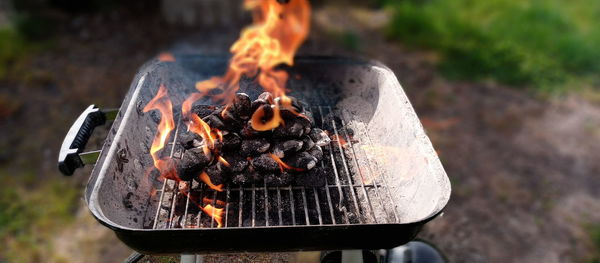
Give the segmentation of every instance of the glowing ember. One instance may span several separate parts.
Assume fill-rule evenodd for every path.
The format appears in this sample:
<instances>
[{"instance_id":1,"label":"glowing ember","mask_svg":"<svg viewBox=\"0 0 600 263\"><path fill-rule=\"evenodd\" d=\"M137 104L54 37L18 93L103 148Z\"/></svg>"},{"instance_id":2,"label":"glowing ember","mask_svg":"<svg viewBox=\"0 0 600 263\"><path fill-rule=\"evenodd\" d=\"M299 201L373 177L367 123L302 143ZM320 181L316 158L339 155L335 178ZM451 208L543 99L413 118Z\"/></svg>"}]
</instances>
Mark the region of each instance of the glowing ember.
<instances>
[{"instance_id":1,"label":"glowing ember","mask_svg":"<svg viewBox=\"0 0 600 263\"><path fill-rule=\"evenodd\" d=\"M221 192L224 190L222 189L223 185L222 184L216 185L215 185L211 182L210 178L206 172L202 172L199 177L199 179L212 189L217 191Z\"/></svg>"}]
</instances>

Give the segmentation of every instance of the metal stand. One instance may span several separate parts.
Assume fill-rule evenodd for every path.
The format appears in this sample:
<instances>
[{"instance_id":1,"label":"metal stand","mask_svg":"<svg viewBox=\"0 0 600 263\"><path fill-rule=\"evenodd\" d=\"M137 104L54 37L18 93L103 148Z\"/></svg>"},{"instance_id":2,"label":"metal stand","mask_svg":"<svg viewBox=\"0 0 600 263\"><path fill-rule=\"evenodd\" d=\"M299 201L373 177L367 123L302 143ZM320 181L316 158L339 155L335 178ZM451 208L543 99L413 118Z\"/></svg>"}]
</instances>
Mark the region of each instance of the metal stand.
<instances>
[{"instance_id":1,"label":"metal stand","mask_svg":"<svg viewBox=\"0 0 600 263\"><path fill-rule=\"evenodd\" d=\"M180 263L203 263L203 256L201 255L181 255L181 258Z\"/></svg>"}]
</instances>

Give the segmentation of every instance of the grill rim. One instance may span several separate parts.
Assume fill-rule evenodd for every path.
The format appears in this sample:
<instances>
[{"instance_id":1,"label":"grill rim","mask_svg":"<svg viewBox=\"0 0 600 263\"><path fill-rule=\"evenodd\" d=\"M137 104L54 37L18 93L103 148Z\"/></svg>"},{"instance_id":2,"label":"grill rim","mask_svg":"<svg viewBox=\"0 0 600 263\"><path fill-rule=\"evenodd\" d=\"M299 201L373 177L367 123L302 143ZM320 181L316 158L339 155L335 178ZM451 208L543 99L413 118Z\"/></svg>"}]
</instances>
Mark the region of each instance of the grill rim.
<instances>
[{"instance_id":1,"label":"grill rim","mask_svg":"<svg viewBox=\"0 0 600 263\"><path fill-rule=\"evenodd\" d=\"M85 193L85 200L93 216L103 225L113 230L121 240L131 247L138 251L152 254L165 252L157 251L148 251L142 246L136 246L135 242L145 238L144 235L155 236L151 233L176 233L174 231L183 231L189 233L211 233L206 231L221 231L217 233L233 231L249 231L274 229L278 231L289 230L295 231L321 229L344 232L350 229L367 228L387 229L396 228L404 228L410 230L402 232L414 232L415 236L422 226L442 213L450 198L450 186L449 182L447 195L440 198L438 207L428 215L419 219L409 221L392 223L366 223L350 224L344 223L321 225L277 225L246 227L209 228L185 228L151 229L132 228L115 223L104 215L100 206L98 194L100 186L106 174L107 163L116 152L117 148L113 143L123 129L122 125L133 111L136 103L131 98L135 98L140 91L148 74L159 66L156 60L151 60L143 65L133 81L132 88L126 95L120 110L102 149L101 155L89 178ZM307 60L321 60L326 63L344 63L359 64L371 67L393 77L396 86L401 89L400 85L391 70L380 62L369 60L360 60L351 58L332 56L303 56L298 58L298 61ZM227 59L227 56L199 56L205 59L213 59L220 60ZM282 251L270 248L266 250L246 250L249 251ZM449 181L447 174L444 179ZM213 248L210 252L216 252Z\"/></svg>"}]
</instances>

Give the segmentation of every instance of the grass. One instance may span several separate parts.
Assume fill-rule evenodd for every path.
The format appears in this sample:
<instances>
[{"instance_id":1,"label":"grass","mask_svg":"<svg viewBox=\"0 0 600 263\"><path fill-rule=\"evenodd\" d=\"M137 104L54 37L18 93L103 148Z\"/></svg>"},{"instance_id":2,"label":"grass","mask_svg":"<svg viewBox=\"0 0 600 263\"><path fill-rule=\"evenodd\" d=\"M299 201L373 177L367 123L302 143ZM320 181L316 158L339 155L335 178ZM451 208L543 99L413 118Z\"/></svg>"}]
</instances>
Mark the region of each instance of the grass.
<instances>
[{"instance_id":1,"label":"grass","mask_svg":"<svg viewBox=\"0 0 600 263\"><path fill-rule=\"evenodd\" d=\"M600 223L595 223L597 224L591 224L587 226L588 232L590 233L590 237L592 242L593 249L595 250L592 255L588 262L593 263L600 263Z\"/></svg>"},{"instance_id":2,"label":"grass","mask_svg":"<svg viewBox=\"0 0 600 263\"><path fill-rule=\"evenodd\" d=\"M80 188L65 180L49 180L43 183L37 182L43 179L30 173L17 176L8 174L0 170L0 177L3 181L0 185L0 248L0 262L42 262L54 233L65 225L72 221L80 194Z\"/></svg>"},{"instance_id":3,"label":"grass","mask_svg":"<svg viewBox=\"0 0 600 263\"><path fill-rule=\"evenodd\" d=\"M600 69L600 7L600 1L588 0L574 0L566 2L558 0L524 0L520 1L504 0L457 0L397 1L388 0L384 5L392 11L393 17L386 34L393 39L398 39L410 46L437 50L441 55L440 68L448 77L473 80L492 79L498 82L520 87L527 87L547 92L562 91L574 87L598 82L598 77L594 76Z\"/></svg>"},{"instance_id":4,"label":"grass","mask_svg":"<svg viewBox=\"0 0 600 263\"><path fill-rule=\"evenodd\" d=\"M23 36L17 31L9 27L0 28L0 79L4 79L6 76L9 70L21 57L25 56L30 48L27 42Z\"/></svg>"}]
</instances>

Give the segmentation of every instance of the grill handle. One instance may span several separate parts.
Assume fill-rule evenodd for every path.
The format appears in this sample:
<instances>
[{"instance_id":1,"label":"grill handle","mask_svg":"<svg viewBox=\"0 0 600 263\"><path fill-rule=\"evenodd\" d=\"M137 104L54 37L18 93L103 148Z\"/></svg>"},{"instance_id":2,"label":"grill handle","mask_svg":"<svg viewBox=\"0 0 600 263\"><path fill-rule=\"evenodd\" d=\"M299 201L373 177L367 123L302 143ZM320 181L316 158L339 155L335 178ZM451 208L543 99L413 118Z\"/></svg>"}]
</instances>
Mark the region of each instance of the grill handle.
<instances>
[{"instance_id":1,"label":"grill handle","mask_svg":"<svg viewBox=\"0 0 600 263\"><path fill-rule=\"evenodd\" d=\"M102 111L94 105L92 104L85 109L72 125L64 139L60 151L58 161L58 167L62 174L69 176L78 168L82 167L88 163L92 163L96 160L89 161L89 156L98 156L100 152L96 151L89 153L82 153L84 148L92 134L95 127L105 124L107 120L114 120L118 111L119 110L108 110Z\"/></svg>"}]
</instances>

